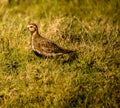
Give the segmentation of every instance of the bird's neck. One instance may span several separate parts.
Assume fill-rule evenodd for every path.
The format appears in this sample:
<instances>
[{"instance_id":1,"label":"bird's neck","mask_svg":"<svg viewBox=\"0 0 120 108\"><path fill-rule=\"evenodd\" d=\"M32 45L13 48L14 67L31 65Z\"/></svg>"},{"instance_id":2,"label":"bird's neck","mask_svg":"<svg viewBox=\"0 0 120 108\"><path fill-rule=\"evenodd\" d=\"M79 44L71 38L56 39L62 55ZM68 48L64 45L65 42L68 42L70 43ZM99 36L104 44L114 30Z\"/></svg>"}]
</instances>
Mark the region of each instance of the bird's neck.
<instances>
[{"instance_id":1,"label":"bird's neck","mask_svg":"<svg viewBox=\"0 0 120 108\"><path fill-rule=\"evenodd\" d=\"M36 36L40 33L37 31L33 31L35 32L31 32L31 36Z\"/></svg>"}]
</instances>

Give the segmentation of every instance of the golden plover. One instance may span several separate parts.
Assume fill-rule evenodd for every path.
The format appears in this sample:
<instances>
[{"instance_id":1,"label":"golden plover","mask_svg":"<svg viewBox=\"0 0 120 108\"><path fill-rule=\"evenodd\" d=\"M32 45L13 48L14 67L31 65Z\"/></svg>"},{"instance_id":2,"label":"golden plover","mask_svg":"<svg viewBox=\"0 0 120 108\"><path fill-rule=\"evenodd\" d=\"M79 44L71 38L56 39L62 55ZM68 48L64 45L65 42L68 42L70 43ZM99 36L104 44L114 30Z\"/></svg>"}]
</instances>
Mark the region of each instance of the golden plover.
<instances>
[{"instance_id":1,"label":"golden plover","mask_svg":"<svg viewBox=\"0 0 120 108\"><path fill-rule=\"evenodd\" d=\"M49 40L43 37L39 34L37 25L33 23L32 23L28 25L26 29L27 29L31 32L32 40L32 48L34 52L40 55L49 56L53 56L65 54L73 52L75 52L70 50L64 49L62 48L57 45Z\"/></svg>"}]
</instances>

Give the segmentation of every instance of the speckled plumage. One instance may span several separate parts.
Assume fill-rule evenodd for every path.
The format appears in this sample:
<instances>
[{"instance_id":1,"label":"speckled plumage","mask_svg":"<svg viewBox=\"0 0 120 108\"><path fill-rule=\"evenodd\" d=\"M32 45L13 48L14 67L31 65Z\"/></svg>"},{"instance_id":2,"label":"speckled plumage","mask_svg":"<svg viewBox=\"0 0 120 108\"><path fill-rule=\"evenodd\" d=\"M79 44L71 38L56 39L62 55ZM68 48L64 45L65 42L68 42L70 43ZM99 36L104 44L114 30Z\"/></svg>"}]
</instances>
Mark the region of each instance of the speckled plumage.
<instances>
[{"instance_id":1,"label":"speckled plumage","mask_svg":"<svg viewBox=\"0 0 120 108\"><path fill-rule=\"evenodd\" d=\"M54 43L47 39L43 37L39 34L37 25L33 23L32 23L28 25L27 28L31 33L32 39L32 47L33 51L41 55L48 56L53 56L65 54L73 52L74 51L63 49Z\"/></svg>"}]
</instances>

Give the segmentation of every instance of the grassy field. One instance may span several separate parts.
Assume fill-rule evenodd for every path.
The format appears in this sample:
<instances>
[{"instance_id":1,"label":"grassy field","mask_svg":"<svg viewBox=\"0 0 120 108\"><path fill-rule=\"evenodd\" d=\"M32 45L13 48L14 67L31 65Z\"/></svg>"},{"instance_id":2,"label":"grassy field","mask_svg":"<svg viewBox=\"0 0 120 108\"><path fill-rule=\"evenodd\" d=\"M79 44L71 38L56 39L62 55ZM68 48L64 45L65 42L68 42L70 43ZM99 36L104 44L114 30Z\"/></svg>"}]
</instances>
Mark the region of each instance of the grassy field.
<instances>
[{"instance_id":1,"label":"grassy field","mask_svg":"<svg viewBox=\"0 0 120 108\"><path fill-rule=\"evenodd\" d=\"M120 108L120 0L9 0L6 3L5 0L1 0L0 5L0 108ZM42 58L36 56L31 49L31 37L29 32L23 30L27 25L32 22L36 23L39 27L41 35L56 43L63 48L72 50L76 50L77 54L76 56L73 54L68 55L64 55L60 57L50 58Z\"/></svg>"}]
</instances>

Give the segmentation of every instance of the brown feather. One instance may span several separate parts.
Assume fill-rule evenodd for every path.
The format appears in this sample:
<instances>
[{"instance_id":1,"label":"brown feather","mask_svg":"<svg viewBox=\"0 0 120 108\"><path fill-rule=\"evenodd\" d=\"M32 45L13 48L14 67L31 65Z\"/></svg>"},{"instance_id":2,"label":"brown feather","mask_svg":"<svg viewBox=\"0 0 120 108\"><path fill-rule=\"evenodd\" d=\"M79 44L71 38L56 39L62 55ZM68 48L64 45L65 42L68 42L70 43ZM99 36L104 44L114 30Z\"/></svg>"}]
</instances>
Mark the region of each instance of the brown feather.
<instances>
[{"instance_id":1,"label":"brown feather","mask_svg":"<svg viewBox=\"0 0 120 108\"><path fill-rule=\"evenodd\" d=\"M33 23L32 22L29 26L28 24L28 28L31 33L32 39L32 47L33 51L34 51L41 55L50 56L60 55L74 52L75 51L64 49L62 48L57 45L49 40L43 37L39 34L37 25ZM30 27L32 28L29 28Z\"/></svg>"}]
</instances>

